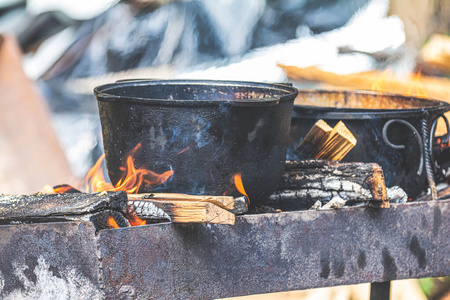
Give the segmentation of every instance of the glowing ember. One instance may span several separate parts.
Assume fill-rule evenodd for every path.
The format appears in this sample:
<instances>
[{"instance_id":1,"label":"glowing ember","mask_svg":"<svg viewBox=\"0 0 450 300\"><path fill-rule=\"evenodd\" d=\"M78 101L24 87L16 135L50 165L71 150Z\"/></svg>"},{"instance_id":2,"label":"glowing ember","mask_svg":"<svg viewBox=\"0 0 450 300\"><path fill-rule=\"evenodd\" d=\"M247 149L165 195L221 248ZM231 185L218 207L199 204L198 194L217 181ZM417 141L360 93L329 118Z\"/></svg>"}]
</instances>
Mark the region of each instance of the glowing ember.
<instances>
[{"instance_id":1,"label":"glowing ember","mask_svg":"<svg viewBox=\"0 0 450 300\"><path fill-rule=\"evenodd\" d=\"M247 196L250 202L250 199L247 194L244 188L242 180L241 173L238 173L234 175L234 182L237 190L243 195Z\"/></svg>"},{"instance_id":2,"label":"glowing ember","mask_svg":"<svg viewBox=\"0 0 450 300\"><path fill-rule=\"evenodd\" d=\"M188 145L188 146L176 154L178 155L183 153L187 151L191 148L191 145Z\"/></svg>"},{"instance_id":3,"label":"glowing ember","mask_svg":"<svg viewBox=\"0 0 450 300\"><path fill-rule=\"evenodd\" d=\"M112 216L111 215L108 219L107 223L110 228L120 228Z\"/></svg>"},{"instance_id":4,"label":"glowing ember","mask_svg":"<svg viewBox=\"0 0 450 300\"><path fill-rule=\"evenodd\" d=\"M131 226L136 226L145 225L147 224L146 221L139 218L134 210L133 205L127 207L127 214L126 216Z\"/></svg>"}]
</instances>

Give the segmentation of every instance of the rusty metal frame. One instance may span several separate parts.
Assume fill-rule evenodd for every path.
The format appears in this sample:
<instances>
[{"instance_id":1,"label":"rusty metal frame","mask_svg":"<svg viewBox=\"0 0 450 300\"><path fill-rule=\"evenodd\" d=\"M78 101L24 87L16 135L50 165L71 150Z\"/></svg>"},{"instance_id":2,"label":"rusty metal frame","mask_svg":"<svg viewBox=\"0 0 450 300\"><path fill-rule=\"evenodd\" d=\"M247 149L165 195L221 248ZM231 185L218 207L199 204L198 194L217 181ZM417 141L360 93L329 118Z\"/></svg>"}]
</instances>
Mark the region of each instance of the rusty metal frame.
<instances>
[{"instance_id":1,"label":"rusty metal frame","mask_svg":"<svg viewBox=\"0 0 450 300\"><path fill-rule=\"evenodd\" d=\"M39 285L43 270L68 291L78 288L95 298L116 299L206 299L368 282L380 282L408 278L432 277L450 275L450 245L450 200L392 204L390 209L380 209L355 207L336 210L308 211L239 216L235 226L200 224L183 225L167 223L111 230L102 230L96 237L94 228L88 223L79 222L0 226L0 298L5 298L12 293L24 293ZM85 286L97 287L90 294ZM73 277L78 272L82 275Z\"/></svg>"}]
</instances>

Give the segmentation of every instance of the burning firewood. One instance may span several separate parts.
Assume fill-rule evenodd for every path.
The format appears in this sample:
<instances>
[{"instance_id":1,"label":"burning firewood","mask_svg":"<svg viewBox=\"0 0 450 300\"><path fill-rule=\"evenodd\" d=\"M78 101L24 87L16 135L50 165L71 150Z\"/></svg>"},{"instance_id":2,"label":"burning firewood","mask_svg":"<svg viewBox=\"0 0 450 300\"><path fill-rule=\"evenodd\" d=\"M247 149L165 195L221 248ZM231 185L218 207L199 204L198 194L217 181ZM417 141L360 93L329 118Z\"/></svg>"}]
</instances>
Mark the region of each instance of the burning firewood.
<instances>
[{"instance_id":1,"label":"burning firewood","mask_svg":"<svg viewBox=\"0 0 450 300\"><path fill-rule=\"evenodd\" d=\"M275 193L271 196L267 202L268 205L285 210L309 209L316 201L327 202L338 196L348 202L369 202L371 205L379 207L389 207L383 172L380 166L374 163L344 163L321 160L307 160L303 161L288 161L281 181Z\"/></svg>"},{"instance_id":2,"label":"burning firewood","mask_svg":"<svg viewBox=\"0 0 450 300\"><path fill-rule=\"evenodd\" d=\"M135 212L140 218L147 219L148 206L153 205L165 211L171 218L172 222L181 223L209 223L234 225L235 219L235 215L229 211L213 203L204 201L180 200L167 200L147 198L145 196L133 195L133 203Z\"/></svg>"},{"instance_id":3,"label":"burning firewood","mask_svg":"<svg viewBox=\"0 0 450 300\"><path fill-rule=\"evenodd\" d=\"M129 194L128 196L129 200L138 200L145 199L155 201L161 200L166 201L181 201L206 202L211 203L229 211L235 214L242 214L247 212L249 205L249 199L245 196L238 197L226 196L213 196L195 195L191 195L175 193L147 193L145 194Z\"/></svg>"},{"instance_id":4,"label":"burning firewood","mask_svg":"<svg viewBox=\"0 0 450 300\"><path fill-rule=\"evenodd\" d=\"M57 221L88 220L94 223L97 230L109 228L107 222L109 217L113 217L117 224L122 227L130 226L124 216L126 212L128 200L124 192L104 192L90 194L82 193L42 194L41 193L30 195L0 195L0 224L29 223L35 223Z\"/></svg>"},{"instance_id":5,"label":"burning firewood","mask_svg":"<svg viewBox=\"0 0 450 300\"><path fill-rule=\"evenodd\" d=\"M147 193L143 194L129 194L128 197L131 200L145 199L154 200L164 200L187 201L208 202L212 203L218 206L229 210L234 209L234 197L228 196L212 196L192 195L172 193Z\"/></svg>"},{"instance_id":6,"label":"burning firewood","mask_svg":"<svg viewBox=\"0 0 450 300\"><path fill-rule=\"evenodd\" d=\"M342 160L355 145L356 145L357 141L353 134L348 129L342 121L339 121L333 129L323 120L319 120L311 129L307 134L296 150L306 158L337 160Z\"/></svg>"}]
</instances>

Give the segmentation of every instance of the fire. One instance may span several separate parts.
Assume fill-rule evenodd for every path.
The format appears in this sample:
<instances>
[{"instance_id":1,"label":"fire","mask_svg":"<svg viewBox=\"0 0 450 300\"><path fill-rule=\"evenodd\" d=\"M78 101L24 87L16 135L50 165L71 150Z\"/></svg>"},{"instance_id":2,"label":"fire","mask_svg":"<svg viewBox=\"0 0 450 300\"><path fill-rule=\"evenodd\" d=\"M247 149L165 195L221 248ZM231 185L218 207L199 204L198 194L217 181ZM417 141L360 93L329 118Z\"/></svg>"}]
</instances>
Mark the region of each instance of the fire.
<instances>
[{"instance_id":1,"label":"fire","mask_svg":"<svg viewBox=\"0 0 450 300\"><path fill-rule=\"evenodd\" d=\"M394 74L390 69L387 69L381 73L373 83L370 90L376 91L380 91L398 93L403 94L409 96L426 97L428 96L424 86L421 80L421 73L420 69L417 73L412 73L408 76L404 78L396 78Z\"/></svg>"},{"instance_id":2,"label":"fire","mask_svg":"<svg viewBox=\"0 0 450 300\"><path fill-rule=\"evenodd\" d=\"M170 170L160 174L151 171L144 168L135 168L133 157L138 149L142 146L139 143L130 153L126 158L125 163L120 169L122 172L122 176L115 186L105 180L105 177L103 173L103 162L105 158L104 153L88 173L83 183L84 191L89 192L116 191L125 191L128 193L137 193L144 182L148 186L158 186L164 183L173 175L174 171Z\"/></svg>"},{"instance_id":3,"label":"fire","mask_svg":"<svg viewBox=\"0 0 450 300\"><path fill-rule=\"evenodd\" d=\"M99 192L114 191L124 191L127 193L138 193L142 184L146 184L146 186L155 187L163 184L174 174L174 170L169 170L161 174L159 174L144 168L135 168L133 157L138 149L140 149L141 144L138 144L129 154L125 159L123 164L120 168L122 175L119 181L114 185L105 179L105 175L103 172L103 165L105 157L105 154L102 155L91 169L90 169L85 178L80 184L75 186L80 186L80 191L99 193ZM53 188L46 184L43 189L43 193L62 193L71 192L71 190L78 191L69 185L64 185L53 187ZM131 226L145 225L146 221L139 218L136 214L133 209L127 208L127 217ZM107 221L110 228L120 228L111 216Z\"/></svg>"},{"instance_id":4,"label":"fire","mask_svg":"<svg viewBox=\"0 0 450 300\"><path fill-rule=\"evenodd\" d=\"M371 87L371 90L376 91L387 91L386 88L386 82L387 82L393 78L393 72L389 69L385 69L380 75L373 83Z\"/></svg>"},{"instance_id":5,"label":"fire","mask_svg":"<svg viewBox=\"0 0 450 300\"><path fill-rule=\"evenodd\" d=\"M234 183L235 185L237 190L243 195L244 195L250 200L245 190L243 185L241 173L238 173L234 175Z\"/></svg>"},{"instance_id":6,"label":"fire","mask_svg":"<svg viewBox=\"0 0 450 300\"><path fill-rule=\"evenodd\" d=\"M111 215L108 219L107 223L110 228L120 228L112 216Z\"/></svg>"},{"instance_id":7,"label":"fire","mask_svg":"<svg viewBox=\"0 0 450 300\"><path fill-rule=\"evenodd\" d=\"M146 221L139 218L134 210L134 209L133 205L131 205L127 207L127 219L128 219L131 226L136 226L145 225L147 224Z\"/></svg>"},{"instance_id":8,"label":"fire","mask_svg":"<svg viewBox=\"0 0 450 300\"><path fill-rule=\"evenodd\" d=\"M412 74L410 81L410 85L408 87L407 95L412 95L420 97L427 97L427 92L426 92L423 84L421 81L421 70L417 70L419 71L416 74Z\"/></svg>"}]
</instances>

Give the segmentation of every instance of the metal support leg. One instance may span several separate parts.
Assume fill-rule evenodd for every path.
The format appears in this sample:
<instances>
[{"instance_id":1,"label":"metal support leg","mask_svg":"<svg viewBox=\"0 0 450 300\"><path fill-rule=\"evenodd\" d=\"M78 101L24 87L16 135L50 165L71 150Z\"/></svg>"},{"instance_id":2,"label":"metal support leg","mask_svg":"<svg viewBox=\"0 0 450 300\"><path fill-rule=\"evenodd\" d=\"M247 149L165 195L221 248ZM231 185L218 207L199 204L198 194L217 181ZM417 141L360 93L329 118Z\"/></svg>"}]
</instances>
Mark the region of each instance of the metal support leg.
<instances>
[{"instance_id":1,"label":"metal support leg","mask_svg":"<svg viewBox=\"0 0 450 300\"><path fill-rule=\"evenodd\" d=\"M370 298L370 300L389 300L390 298L390 286L391 282L389 281L385 281L387 282L377 282L371 283Z\"/></svg>"}]
</instances>

